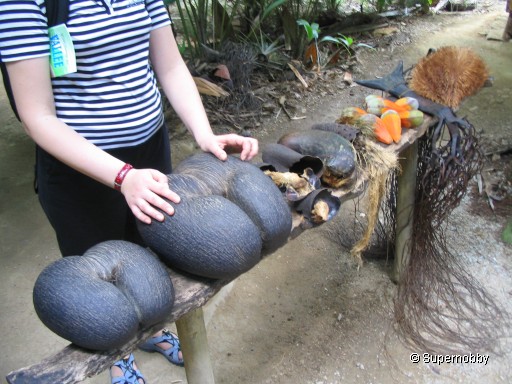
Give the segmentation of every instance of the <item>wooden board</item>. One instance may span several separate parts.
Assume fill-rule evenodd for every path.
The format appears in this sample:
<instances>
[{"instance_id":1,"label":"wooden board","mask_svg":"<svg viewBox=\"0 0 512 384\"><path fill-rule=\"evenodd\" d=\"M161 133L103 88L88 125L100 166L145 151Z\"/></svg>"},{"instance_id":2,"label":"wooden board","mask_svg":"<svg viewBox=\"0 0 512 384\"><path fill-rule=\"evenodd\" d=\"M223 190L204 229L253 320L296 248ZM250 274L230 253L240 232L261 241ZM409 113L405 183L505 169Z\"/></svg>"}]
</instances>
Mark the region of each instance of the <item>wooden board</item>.
<instances>
[{"instance_id":1,"label":"wooden board","mask_svg":"<svg viewBox=\"0 0 512 384\"><path fill-rule=\"evenodd\" d=\"M189 277L170 270L169 271L176 293L174 306L172 312L164 322L155 325L151 328L141 331L120 349L105 352L89 351L72 344L69 345L54 355L44 359L39 363L10 372L6 377L8 383L24 384L43 383L53 384L57 383L62 384L75 383L96 375L107 369L114 363L137 348L139 344L167 325L173 323L189 312L206 304L228 281L201 279L197 277Z\"/></svg>"}]
</instances>

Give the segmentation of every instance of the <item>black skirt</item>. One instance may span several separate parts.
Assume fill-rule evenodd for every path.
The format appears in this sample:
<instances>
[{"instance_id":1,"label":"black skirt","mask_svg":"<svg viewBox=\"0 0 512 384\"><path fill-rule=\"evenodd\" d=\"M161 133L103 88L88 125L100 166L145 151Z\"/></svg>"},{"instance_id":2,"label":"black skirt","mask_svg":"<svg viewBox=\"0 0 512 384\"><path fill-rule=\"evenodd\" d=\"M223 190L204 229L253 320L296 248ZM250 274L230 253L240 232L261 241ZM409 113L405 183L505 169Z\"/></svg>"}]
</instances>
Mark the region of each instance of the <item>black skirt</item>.
<instances>
[{"instance_id":1,"label":"black skirt","mask_svg":"<svg viewBox=\"0 0 512 384\"><path fill-rule=\"evenodd\" d=\"M37 148L36 159L36 179L39 201L56 234L60 250L63 256L81 255L92 246L107 240L125 240L144 245L136 228L136 219L129 208L123 195L112 187L104 185L78 172L56 159L41 148ZM150 168L158 170L165 174L169 174L172 170L169 137L165 123L149 140L138 146L115 149L106 151L115 157L138 168Z\"/></svg>"}]
</instances>

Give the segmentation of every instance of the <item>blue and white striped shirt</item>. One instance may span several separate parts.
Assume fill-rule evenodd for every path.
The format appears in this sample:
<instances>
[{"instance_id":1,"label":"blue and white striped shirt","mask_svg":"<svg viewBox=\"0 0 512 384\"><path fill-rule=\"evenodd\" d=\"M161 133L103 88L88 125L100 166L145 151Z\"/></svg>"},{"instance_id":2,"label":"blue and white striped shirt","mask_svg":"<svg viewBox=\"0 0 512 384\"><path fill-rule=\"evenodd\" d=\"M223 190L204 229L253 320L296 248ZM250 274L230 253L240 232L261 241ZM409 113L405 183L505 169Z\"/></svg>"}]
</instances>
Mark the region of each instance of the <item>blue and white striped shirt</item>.
<instances>
[{"instance_id":1,"label":"blue and white striped shirt","mask_svg":"<svg viewBox=\"0 0 512 384\"><path fill-rule=\"evenodd\" d=\"M77 72L51 79L58 117L87 139L102 149L107 149L134 146L145 142L163 123L161 97L149 60L149 35L151 30L171 24L162 0L70 0L69 18L66 24L72 38L76 55ZM1 60L5 62L49 56L49 42L45 12L44 0L0 0L0 46Z\"/></svg>"}]
</instances>

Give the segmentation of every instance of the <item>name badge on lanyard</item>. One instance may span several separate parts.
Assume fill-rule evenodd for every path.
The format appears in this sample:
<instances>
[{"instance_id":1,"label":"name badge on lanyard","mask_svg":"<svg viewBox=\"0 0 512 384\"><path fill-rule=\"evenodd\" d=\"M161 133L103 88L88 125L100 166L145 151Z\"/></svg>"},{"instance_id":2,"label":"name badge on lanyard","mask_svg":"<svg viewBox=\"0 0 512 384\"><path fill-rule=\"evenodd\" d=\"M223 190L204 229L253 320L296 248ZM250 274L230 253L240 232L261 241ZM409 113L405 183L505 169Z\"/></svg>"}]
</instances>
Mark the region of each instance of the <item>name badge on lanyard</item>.
<instances>
[{"instance_id":1,"label":"name badge on lanyard","mask_svg":"<svg viewBox=\"0 0 512 384\"><path fill-rule=\"evenodd\" d=\"M76 64L76 56L72 40L69 32L65 24L55 26L48 29L50 44L50 64L52 76L57 77L76 72L77 71Z\"/></svg>"}]
</instances>

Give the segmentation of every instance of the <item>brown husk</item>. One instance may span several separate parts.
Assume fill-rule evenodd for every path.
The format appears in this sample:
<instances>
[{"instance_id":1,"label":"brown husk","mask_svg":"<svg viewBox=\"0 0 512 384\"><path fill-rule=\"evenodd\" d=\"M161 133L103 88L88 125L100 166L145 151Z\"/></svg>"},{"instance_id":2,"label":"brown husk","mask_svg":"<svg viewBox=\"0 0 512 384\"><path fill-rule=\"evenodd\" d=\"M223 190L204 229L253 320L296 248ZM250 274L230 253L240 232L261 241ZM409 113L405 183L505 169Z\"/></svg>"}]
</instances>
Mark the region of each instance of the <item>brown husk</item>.
<instances>
[{"instance_id":1,"label":"brown husk","mask_svg":"<svg viewBox=\"0 0 512 384\"><path fill-rule=\"evenodd\" d=\"M379 212L381 203L388 196L387 180L394 172L398 170L398 161L397 154L383 146L378 145L371 139L361 135L359 140L358 157L358 168L364 179L368 180L366 192L368 198L366 215L367 219L366 227L362 235L356 243L351 248L351 254L358 262L360 266L362 263L362 254L369 246L373 232L378 221Z\"/></svg>"},{"instance_id":2,"label":"brown husk","mask_svg":"<svg viewBox=\"0 0 512 384\"><path fill-rule=\"evenodd\" d=\"M486 65L482 58L469 48L448 46L441 48L435 52L424 57L416 64L412 72L409 87L418 94L437 103L454 108L458 107L463 99L474 94L482 88L489 76L488 70Z\"/></svg>"}]
</instances>

